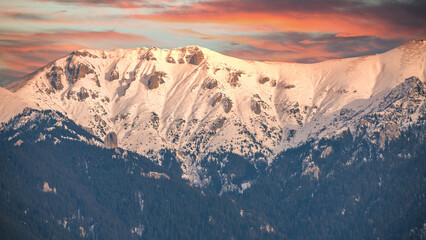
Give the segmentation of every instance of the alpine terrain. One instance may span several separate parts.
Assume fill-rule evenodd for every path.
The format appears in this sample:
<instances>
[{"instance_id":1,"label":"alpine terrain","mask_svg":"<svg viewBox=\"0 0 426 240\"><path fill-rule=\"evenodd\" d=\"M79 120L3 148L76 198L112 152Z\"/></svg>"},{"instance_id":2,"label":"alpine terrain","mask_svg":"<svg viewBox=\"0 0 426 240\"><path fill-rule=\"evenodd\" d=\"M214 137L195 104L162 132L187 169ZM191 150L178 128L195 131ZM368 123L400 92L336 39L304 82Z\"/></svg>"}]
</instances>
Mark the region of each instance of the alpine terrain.
<instances>
[{"instance_id":1,"label":"alpine terrain","mask_svg":"<svg viewBox=\"0 0 426 240\"><path fill-rule=\"evenodd\" d=\"M76 51L0 89L1 220L0 236L12 239L78 239L360 239L426 239L426 40L411 42L381 54L307 64L250 61L229 57L202 47L190 46L173 49L144 48L108 50L84 49Z\"/></svg>"}]
</instances>

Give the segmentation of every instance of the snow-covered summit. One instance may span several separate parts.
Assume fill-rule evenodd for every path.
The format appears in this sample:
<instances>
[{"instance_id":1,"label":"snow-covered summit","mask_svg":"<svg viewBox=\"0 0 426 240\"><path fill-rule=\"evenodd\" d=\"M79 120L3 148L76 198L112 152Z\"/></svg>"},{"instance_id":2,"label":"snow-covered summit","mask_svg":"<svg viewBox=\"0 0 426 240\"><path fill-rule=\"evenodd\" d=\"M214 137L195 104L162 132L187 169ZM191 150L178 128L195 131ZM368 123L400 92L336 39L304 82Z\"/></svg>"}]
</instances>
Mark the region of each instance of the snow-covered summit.
<instances>
[{"instance_id":1,"label":"snow-covered summit","mask_svg":"<svg viewBox=\"0 0 426 240\"><path fill-rule=\"evenodd\" d=\"M7 86L0 91L0 121L5 121L25 107L55 110L63 113L80 125L92 130L96 136L103 138L110 132L116 132L120 146L144 154L154 154L163 149L173 150L188 168L210 152L230 152L249 157L259 153L269 159L282 150L296 146L310 139L318 139L338 134L342 129L353 128L363 117L382 109L384 98L397 86L414 75L424 83L426 75L426 42L422 40L411 42L382 54L329 61L313 64L248 61L226 56L198 46L191 46L173 49L145 48L106 50L82 49L72 53ZM424 98L420 98L421 105L407 118L414 122L424 114ZM10 98L18 101L14 111L10 110Z\"/></svg>"}]
</instances>

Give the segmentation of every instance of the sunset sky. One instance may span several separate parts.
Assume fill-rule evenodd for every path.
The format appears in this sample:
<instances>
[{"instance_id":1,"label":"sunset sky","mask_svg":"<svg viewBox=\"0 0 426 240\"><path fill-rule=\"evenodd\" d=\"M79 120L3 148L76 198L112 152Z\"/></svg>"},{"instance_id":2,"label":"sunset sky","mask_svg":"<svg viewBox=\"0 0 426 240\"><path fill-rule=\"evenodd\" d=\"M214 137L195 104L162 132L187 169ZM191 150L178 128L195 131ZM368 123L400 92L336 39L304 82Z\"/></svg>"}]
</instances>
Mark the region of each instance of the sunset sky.
<instances>
[{"instance_id":1,"label":"sunset sky","mask_svg":"<svg viewBox=\"0 0 426 240\"><path fill-rule=\"evenodd\" d=\"M198 45L225 54L245 59L302 62L307 63L383 52L411 40L426 38L426 3L422 0L273 0L236 0L232 1L212 0L159 0L155 1L141 0L132 1L128 0L46 0L32 1L22 0L2 1L0 3L0 85L4 85L33 71L49 62L80 48L100 48L104 49L146 47L174 48L189 45Z\"/></svg>"}]
</instances>

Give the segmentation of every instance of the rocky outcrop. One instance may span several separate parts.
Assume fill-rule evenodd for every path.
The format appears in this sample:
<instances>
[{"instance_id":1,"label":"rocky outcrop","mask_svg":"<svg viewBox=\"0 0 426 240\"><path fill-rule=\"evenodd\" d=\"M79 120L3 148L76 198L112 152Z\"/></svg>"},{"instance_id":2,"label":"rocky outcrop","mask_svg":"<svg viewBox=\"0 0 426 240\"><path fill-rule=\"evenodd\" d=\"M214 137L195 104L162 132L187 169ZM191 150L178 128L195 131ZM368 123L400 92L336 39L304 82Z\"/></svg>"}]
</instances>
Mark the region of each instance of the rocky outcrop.
<instances>
[{"instance_id":1,"label":"rocky outcrop","mask_svg":"<svg viewBox=\"0 0 426 240\"><path fill-rule=\"evenodd\" d=\"M283 82L281 83L280 83L278 87L280 88L287 89L291 89L297 87L293 84L291 84Z\"/></svg>"},{"instance_id":2,"label":"rocky outcrop","mask_svg":"<svg viewBox=\"0 0 426 240\"><path fill-rule=\"evenodd\" d=\"M92 54L84 50L79 50L81 51L77 51L72 53L74 56L89 57L94 58L98 58L98 56Z\"/></svg>"},{"instance_id":3,"label":"rocky outcrop","mask_svg":"<svg viewBox=\"0 0 426 240\"><path fill-rule=\"evenodd\" d=\"M258 115L259 114L261 113L261 106L259 102L255 100L252 100L251 103L251 109L254 113Z\"/></svg>"},{"instance_id":4,"label":"rocky outcrop","mask_svg":"<svg viewBox=\"0 0 426 240\"><path fill-rule=\"evenodd\" d=\"M210 105L213 107L215 107L216 104L221 101L222 97L223 94L218 92L218 93L215 94L210 101Z\"/></svg>"},{"instance_id":5,"label":"rocky outcrop","mask_svg":"<svg viewBox=\"0 0 426 240\"><path fill-rule=\"evenodd\" d=\"M378 144L379 142L379 147L383 149L385 146L387 144L385 143L397 138L401 135L401 133L397 124L393 122L388 122L379 133L379 139Z\"/></svg>"},{"instance_id":6,"label":"rocky outcrop","mask_svg":"<svg viewBox=\"0 0 426 240\"><path fill-rule=\"evenodd\" d=\"M167 56L166 62L174 64L176 63L176 61L173 57L169 56L168 58Z\"/></svg>"},{"instance_id":7,"label":"rocky outcrop","mask_svg":"<svg viewBox=\"0 0 426 240\"><path fill-rule=\"evenodd\" d=\"M210 78L206 81L206 82L204 86L206 87L204 88L211 89L212 89L218 86L218 83L216 79Z\"/></svg>"},{"instance_id":8,"label":"rocky outcrop","mask_svg":"<svg viewBox=\"0 0 426 240\"><path fill-rule=\"evenodd\" d=\"M333 152L333 148L330 146L329 146L323 150L320 156L320 158L325 159Z\"/></svg>"},{"instance_id":9,"label":"rocky outcrop","mask_svg":"<svg viewBox=\"0 0 426 240\"><path fill-rule=\"evenodd\" d=\"M64 77L64 72L62 68L61 67L53 66L50 72L46 75L47 77L50 81L51 86L56 90L62 90L64 87L61 79L63 75Z\"/></svg>"},{"instance_id":10,"label":"rocky outcrop","mask_svg":"<svg viewBox=\"0 0 426 240\"><path fill-rule=\"evenodd\" d=\"M71 85L72 84L85 77L87 74L94 73L94 71L86 65L84 64L78 64L80 65L68 66L68 68L69 76L68 81Z\"/></svg>"},{"instance_id":11,"label":"rocky outcrop","mask_svg":"<svg viewBox=\"0 0 426 240\"><path fill-rule=\"evenodd\" d=\"M144 57L145 60L151 61L155 61L158 59L154 56L153 52L150 51L146 53Z\"/></svg>"},{"instance_id":12,"label":"rocky outcrop","mask_svg":"<svg viewBox=\"0 0 426 240\"><path fill-rule=\"evenodd\" d=\"M276 80L272 80L270 83L271 88L272 87L275 87L277 85L277 81Z\"/></svg>"},{"instance_id":13,"label":"rocky outcrop","mask_svg":"<svg viewBox=\"0 0 426 240\"><path fill-rule=\"evenodd\" d=\"M202 51L199 50L195 52L192 56L189 61L189 64L198 65L204 60L204 55Z\"/></svg>"},{"instance_id":14,"label":"rocky outcrop","mask_svg":"<svg viewBox=\"0 0 426 240\"><path fill-rule=\"evenodd\" d=\"M115 132L111 132L107 134L104 140L104 144L106 148L117 148L118 146L118 141L117 136Z\"/></svg>"},{"instance_id":15,"label":"rocky outcrop","mask_svg":"<svg viewBox=\"0 0 426 240\"><path fill-rule=\"evenodd\" d=\"M86 88L82 87L81 87L79 92L77 93L78 101L83 101L87 98L89 97L89 93Z\"/></svg>"},{"instance_id":16,"label":"rocky outcrop","mask_svg":"<svg viewBox=\"0 0 426 240\"><path fill-rule=\"evenodd\" d=\"M113 70L110 75L110 79L109 77L110 81L112 81L118 79L119 79L119 75L118 71L114 70Z\"/></svg>"},{"instance_id":17,"label":"rocky outcrop","mask_svg":"<svg viewBox=\"0 0 426 240\"><path fill-rule=\"evenodd\" d=\"M237 71L231 74L229 79L228 82L232 87L236 87L240 86L239 79L244 72L242 71Z\"/></svg>"},{"instance_id":18,"label":"rocky outcrop","mask_svg":"<svg viewBox=\"0 0 426 240\"><path fill-rule=\"evenodd\" d=\"M224 97L222 100L222 105L224 109L225 113L229 113L231 110L233 105L231 99L227 98L229 97Z\"/></svg>"},{"instance_id":19,"label":"rocky outcrop","mask_svg":"<svg viewBox=\"0 0 426 240\"><path fill-rule=\"evenodd\" d=\"M163 78L168 74L164 73L166 72L156 71L151 76L148 81L148 89L155 89L159 87L161 85L159 84L164 84L165 82Z\"/></svg>"},{"instance_id":20,"label":"rocky outcrop","mask_svg":"<svg viewBox=\"0 0 426 240\"><path fill-rule=\"evenodd\" d=\"M262 77L260 78L259 78L258 82L261 84L263 84L271 80L270 79L269 77Z\"/></svg>"}]
</instances>

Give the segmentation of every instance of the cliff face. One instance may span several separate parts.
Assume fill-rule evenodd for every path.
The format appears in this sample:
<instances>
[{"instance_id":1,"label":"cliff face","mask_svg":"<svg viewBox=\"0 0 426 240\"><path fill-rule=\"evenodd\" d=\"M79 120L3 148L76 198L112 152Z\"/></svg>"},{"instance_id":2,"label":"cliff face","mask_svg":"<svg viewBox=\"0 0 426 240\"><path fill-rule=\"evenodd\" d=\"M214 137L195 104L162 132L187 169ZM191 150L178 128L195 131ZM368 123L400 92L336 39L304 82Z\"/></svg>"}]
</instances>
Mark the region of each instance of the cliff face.
<instances>
[{"instance_id":1,"label":"cliff face","mask_svg":"<svg viewBox=\"0 0 426 240\"><path fill-rule=\"evenodd\" d=\"M106 148L116 148L118 147L118 143L117 134L115 132L111 132L109 133L105 136L104 143Z\"/></svg>"}]
</instances>

